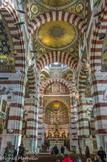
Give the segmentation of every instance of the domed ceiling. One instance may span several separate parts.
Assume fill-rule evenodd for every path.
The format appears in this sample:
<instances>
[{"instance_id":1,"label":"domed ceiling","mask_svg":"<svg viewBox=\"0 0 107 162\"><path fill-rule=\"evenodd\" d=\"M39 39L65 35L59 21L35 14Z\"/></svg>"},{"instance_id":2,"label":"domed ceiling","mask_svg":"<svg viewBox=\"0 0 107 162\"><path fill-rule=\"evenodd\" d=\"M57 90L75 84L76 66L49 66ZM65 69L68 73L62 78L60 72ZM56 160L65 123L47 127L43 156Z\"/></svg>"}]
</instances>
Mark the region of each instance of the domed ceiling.
<instances>
[{"instance_id":1,"label":"domed ceiling","mask_svg":"<svg viewBox=\"0 0 107 162\"><path fill-rule=\"evenodd\" d=\"M70 13L76 13L74 14L78 15L83 18L85 17L85 11L86 1L82 0L29 0L30 5L31 17L32 18L33 18L43 13L52 11L52 10L56 11L54 10L62 10L66 11Z\"/></svg>"},{"instance_id":2,"label":"domed ceiling","mask_svg":"<svg viewBox=\"0 0 107 162\"><path fill-rule=\"evenodd\" d=\"M77 37L77 31L75 27L67 22L59 21L52 21L54 22L50 22L46 23L40 27L36 33L37 40L38 40L40 44L46 48L57 50L68 48L70 46L76 41Z\"/></svg>"},{"instance_id":3,"label":"domed ceiling","mask_svg":"<svg viewBox=\"0 0 107 162\"><path fill-rule=\"evenodd\" d=\"M62 9L66 8L71 4L72 4L73 1L76 1L74 0L37 0L40 4L47 8L51 7L51 9L56 9L54 10L58 9L56 8L57 6L59 10L59 8Z\"/></svg>"}]
</instances>

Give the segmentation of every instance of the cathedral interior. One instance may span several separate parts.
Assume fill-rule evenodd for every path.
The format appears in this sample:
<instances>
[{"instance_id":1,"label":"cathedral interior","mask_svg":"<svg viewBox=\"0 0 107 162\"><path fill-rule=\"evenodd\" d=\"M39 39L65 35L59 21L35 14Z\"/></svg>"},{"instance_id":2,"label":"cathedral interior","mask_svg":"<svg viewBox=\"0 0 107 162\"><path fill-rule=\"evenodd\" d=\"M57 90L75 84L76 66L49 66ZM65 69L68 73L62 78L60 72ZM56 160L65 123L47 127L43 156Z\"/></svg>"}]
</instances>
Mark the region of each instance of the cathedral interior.
<instances>
[{"instance_id":1,"label":"cathedral interior","mask_svg":"<svg viewBox=\"0 0 107 162\"><path fill-rule=\"evenodd\" d=\"M60 148L63 144L69 151L73 152L85 154L85 148L88 144L91 153L96 152L101 145L107 153L107 70L107 0L0 0L0 156L2 156L7 145L12 143L17 148L22 142L26 150L26 155L38 154L43 151L45 144L49 144L50 151L55 144Z\"/></svg>"}]
</instances>

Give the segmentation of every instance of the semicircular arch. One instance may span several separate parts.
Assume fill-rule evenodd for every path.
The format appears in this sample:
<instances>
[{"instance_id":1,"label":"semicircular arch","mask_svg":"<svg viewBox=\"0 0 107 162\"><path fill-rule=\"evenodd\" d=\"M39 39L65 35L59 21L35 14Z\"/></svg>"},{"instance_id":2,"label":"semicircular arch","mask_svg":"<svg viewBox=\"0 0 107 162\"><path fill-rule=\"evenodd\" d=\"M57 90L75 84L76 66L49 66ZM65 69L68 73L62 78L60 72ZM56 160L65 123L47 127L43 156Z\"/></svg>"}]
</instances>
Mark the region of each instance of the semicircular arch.
<instances>
[{"instance_id":1,"label":"semicircular arch","mask_svg":"<svg viewBox=\"0 0 107 162\"><path fill-rule=\"evenodd\" d=\"M58 98L59 99L55 98L50 100L49 100L45 106L44 107L44 111L48 105L53 102L56 101L62 102L64 105L65 103L65 105L68 109L69 111L70 108L68 104L63 100Z\"/></svg>"},{"instance_id":2,"label":"semicircular arch","mask_svg":"<svg viewBox=\"0 0 107 162\"><path fill-rule=\"evenodd\" d=\"M54 51L47 53L41 56L37 61L37 68L41 71L46 65L51 64L55 62L58 62L62 64L66 64L67 66L71 67L71 68L73 71L74 73L76 70L78 61L76 57L72 56L72 55L65 52L59 51Z\"/></svg>"},{"instance_id":3,"label":"semicircular arch","mask_svg":"<svg viewBox=\"0 0 107 162\"><path fill-rule=\"evenodd\" d=\"M48 12L40 15L34 19L33 18L30 22L29 20L28 29L28 30L30 34L34 34L32 33L40 26L47 22L54 21L64 21L74 25L83 33L85 33L87 30L87 24L85 20L78 16L74 14L63 11L51 11L53 12Z\"/></svg>"},{"instance_id":4,"label":"semicircular arch","mask_svg":"<svg viewBox=\"0 0 107 162\"><path fill-rule=\"evenodd\" d=\"M59 83L65 85L69 90L70 95L72 92L72 86L69 84L70 83L65 80L60 78L59 79L57 78L53 78L55 79L50 79L45 82L45 83L40 85L40 92L41 90L44 94L46 88L51 84L55 83Z\"/></svg>"}]
</instances>

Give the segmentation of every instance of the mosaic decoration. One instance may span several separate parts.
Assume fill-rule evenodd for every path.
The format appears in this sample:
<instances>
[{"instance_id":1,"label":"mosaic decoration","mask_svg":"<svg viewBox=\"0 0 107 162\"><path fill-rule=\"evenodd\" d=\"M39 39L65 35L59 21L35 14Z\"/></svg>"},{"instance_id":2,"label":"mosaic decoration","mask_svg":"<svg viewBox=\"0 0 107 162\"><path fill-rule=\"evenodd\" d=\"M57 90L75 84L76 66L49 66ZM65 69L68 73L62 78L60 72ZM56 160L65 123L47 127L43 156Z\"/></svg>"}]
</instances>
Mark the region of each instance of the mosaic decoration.
<instances>
[{"instance_id":1,"label":"mosaic decoration","mask_svg":"<svg viewBox=\"0 0 107 162\"><path fill-rule=\"evenodd\" d=\"M56 94L60 94L58 93L63 94L68 94L69 92L67 87L66 87L62 84L56 83L52 83L54 84L49 85L46 89L45 93L48 94L53 94L51 93Z\"/></svg>"},{"instance_id":2,"label":"mosaic decoration","mask_svg":"<svg viewBox=\"0 0 107 162\"><path fill-rule=\"evenodd\" d=\"M37 15L39 11L39 7L34 3L32 3L31 6L31 13L35 15Z\"/></svg>"},{"instance_id":3,"label":"mosaic decoration","mask_svg":"<svg viewBox=\"0 0 107 162\"><path fill-rule=\"evenodd\" d=\"M66 96L56 96L58 97L52 96L47 96L49 97L44 97L43 102L43 106L45 107L48 102L52 101L53 103L53 100L61 100L67 104L69 108L70 104L70 97Z\"/></svg>"},{"instance_id":4,"label":"mosaic decoration","mask_svg":"<svg viewBox=\"0 0 107 162\"><path fill-rule=\"evenodd\" d=\"M4 20L0 20L0 65L14 65L13 49L13 46L9 30L8 29Z\"/></svg>"},{"instance_id":5,"label":"mosaic decoration","mask_svg":"<svg viewBox=\"0 0 107 162\"><path fill-rule=\"evenodd\" d=\"M77 37L77 31L75 27L67 22L59 21L52 21L54 22L50 22L46 23L40 27L38 31L36 33L37 40L38 40L40 44L46 48L54 50L55 48L55 50L59 50L65 48L63 49L67 48L76 41Z\"/></svg>"},{"instance_id":6,"label":"mosaic decoration","mask_svg":"<svg viewBox=\"0 0 107 162\"><path fill-rule=\"evenodd\" d=\"M2 56L0 56L0 65L13 65L14 63L14 58L10 57Z\"/></svg>"},{"instance_id":7,"label":"mosaic decoration","mask_svg":"<svg viewBox=\"0 0 107 162\"><path fill-rule=\"evenodd\" d=\"M4 112L5 114L6 109L6 105L7 103L4 99L2 102L2 112Z\"/></svg>"},{"instance_id":8,"label":"mosaic decoration","mask_svg":"<svg viewBox=\"0 0 107 162\"><path fill-rule=\"evenodd\" d=\"M37 49L36 57L39 58L43 55L51 51L49 50L51 49L43 47L43 45L40 41L39 42L37 38L36 40L36 37L37 33L36 32L38 31L36 31L34 36L35 36L36 41L36 45ZM77 57L76 53L77 43L76 44L77 41L74 42L76 43L71 44L71 45L66 48L60 48L61 51L65 52ZM76 28L77 32L78 34L79 32L78 28L77 30ZM53 50L58 50L54 48ZM51 76L54 77L56 76ZM53 33L52 34L53 36Z\"/></svg>"},{"instance_id":9,"label":"mosaic decoration","mask_svg":"<svg viewBox=\"0 0 107 162\"><path fill-rule=\"evenodd\" d=\"M85 92L84 93L86 97L91 97L91 85L87 85L85 88Z\"/></svg>"},{"instance_id":10,"label":"mosaic decoration","mask_svg":"<svg viewBox=\"0 0 107 162\"><path fill-rule=\"evenodd\" d=\"M102 69L103 71L107 71L107 33L106 31L106 36L104 40L103 46L102 59Z\"/></svg>"},{"instance_id":11,"label":"mosaic decoration","mask_svg":"<svg viewBox=\"0 0 107 162\"><path fill-rule=\"evenodd\" d=\"M58 8L62 7L66 8L71 2L71 0L36 0L42 5L44 5L42 6L49 8L47 7L52 7L53 10L53 8L56 9L56 7L60 7Z\"/></svg>"},{"instance_id":12,"label":"mosaic decoration","mask_svg":"<svg viewBox=\"0 0 107 162\"><path fill-rule=\"evenodd\" d=\"M68 109L65 104L59 101L54 101L49 104L47 106L45 110L45 123L48 124L55 124L56 122L57 119L58 125L67 124L69 123L68 110Z\"/></svg>"},{"instance_id":13,"label":"mosaic decoration","mask_svg":"<svg viewBox=\"0 0 107 162\"><path fill-rule=\"evenodd\" d=\"M45 55L46 51L45 48L41 47L39 47L38 50L38 57L41 57L44 53Z\"/></svg>"},{"instance_id":14,"label":"mosaic decoration","mask_svg":"<svg viewBox=\"0 0 107 162\"><path fill-rule=\"evenodd\" d=\"M71 47L69 51L70 51L70 53L74 54L75 50L75 49Z\"/></svg>"},{"instance_id":15,"label":"mosaic decoration","mask_svg":"<svg viewBox=\"0 0 107 162\"><path fill-rule=\"evenodd\" d=\"M75 8L76 13L78 14L82 13L83 9L84 11L84 7L83 3L78 3Z\"/></svg>"},{"instance_id":16,"label":"mosaic decoration","mask_svg":"<svg viewBox=\"0 0 107 162\"><path fill-rule=\"evenodd\" d=\"M50 77L53 78L62 78L62 73L58 72L51 72Z\"/></svg>"},{"instance_id":17,"label":"mosaic decoration","mask_svg":"<svg viewBox=\"0 0 107 162\"><path fill-rule=\"evenodd\" d=\"M9 40L7 34L6 32L5 34L5 28L2 21L1 23L0 21L0 55L9 55L10 51Z\"/></svg>"},{"instance_id":18,"label":"mosaic decoration","mask_svg":"<svg viewBox=\"0 0 107 162\"><path fill-rule=\"evenodd\" d=\"M85 89L84 93L85 97L92 97L91 92L91 86L88 80L88 78L87 76L86 82L83 83L84 86L85 84Z\"/></svg>"},{"instance_id":19,"label":"mosaic decoration","mask_svg":"<svg viewBox=\"0 0 107 162\"><path fill-rule=\"evenodd\" d=\"M83 0L30 0L30 4L31 18L35 18L34 17L39 15L40 14L45 12L49 12L51 10L62 10L72 13L76 13L74 14L78 15L83 18L85 17L85 3L87 3Z\"/></svg>"},{"instance_id":20,"label":"mosaic decoration","mask_svg":"<svg viewBox=\"0 0 107 162\"><path fill-rule=\"evenodd\" d=\"M29 96L29 82L27 81L25 89L25 97L28 98Z\"/></svg>"}]
</instances>

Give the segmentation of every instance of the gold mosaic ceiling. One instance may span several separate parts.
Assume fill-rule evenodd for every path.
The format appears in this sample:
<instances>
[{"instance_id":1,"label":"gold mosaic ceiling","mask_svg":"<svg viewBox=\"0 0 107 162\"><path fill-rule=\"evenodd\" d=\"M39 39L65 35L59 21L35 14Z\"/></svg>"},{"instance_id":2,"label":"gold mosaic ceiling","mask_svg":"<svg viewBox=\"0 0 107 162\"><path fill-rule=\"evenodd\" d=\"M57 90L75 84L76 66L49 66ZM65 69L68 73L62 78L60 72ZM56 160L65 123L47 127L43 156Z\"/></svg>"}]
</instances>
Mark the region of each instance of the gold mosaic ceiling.
<instances>
[{"instance_id":1,"label":"gold mosaic ceiling","mask_svg":"<svg viewBox=\"0 0 107 162\"><path fill-rule=\"evenodd\" d=\"M77 31L75 27L67 22L59 21L52 21L54 22L50 22L46 23L39 28L36 33L37 40L38 40L40 44L46 48L58 50L57 49L59 50L64 48L64 49L69 47L70 46L76 41L77 37Z\"/></svg>"},{"instance_id":2,"label":"gold mosaic ceiling","mask_svg":"<svg viewBox=\"0 0 107 162\"><path fill-rule=\"evenodd\" d=\"M62 10L66 11L70 13L73 13L81 17L82 18L86 17L85 16L85 8L86 4L85 6L86 1L84 0L29 0L30 6L31 16L30 14L31 18L34 18L39 15L46 12L50 12L52 10Z\"/></svg>"},{"instance_id":3,"label":"gold mosaic ceiling","mask_svg":"<svg viewBox=\"0 0 107 162\"><path fill-rule=\"evenodd\" d=\"M61 9L61 7L65 8L69 6L73 1L74 0L38 0L40 4L44 6L44 7L48 7L47 8L51 6L51 8L55 8L56 10L56 7L60 7Z\"/></svg>"}]
</instances>

